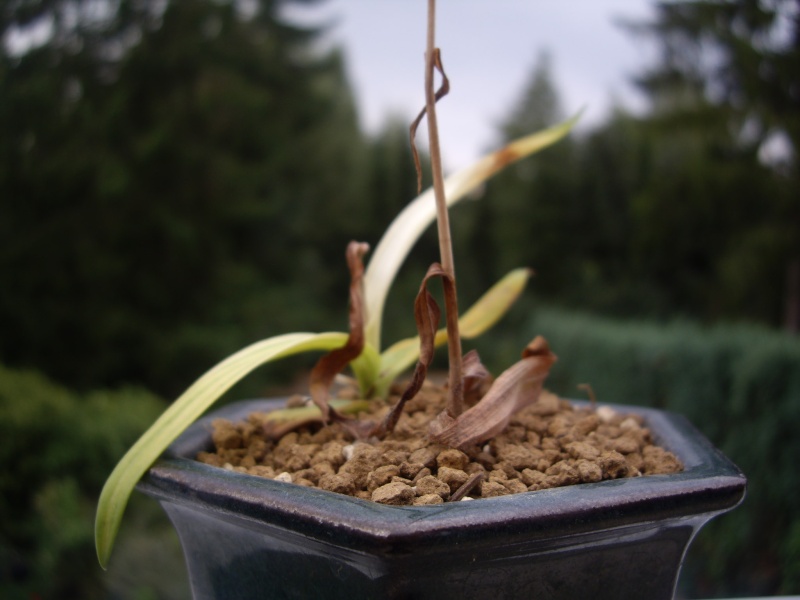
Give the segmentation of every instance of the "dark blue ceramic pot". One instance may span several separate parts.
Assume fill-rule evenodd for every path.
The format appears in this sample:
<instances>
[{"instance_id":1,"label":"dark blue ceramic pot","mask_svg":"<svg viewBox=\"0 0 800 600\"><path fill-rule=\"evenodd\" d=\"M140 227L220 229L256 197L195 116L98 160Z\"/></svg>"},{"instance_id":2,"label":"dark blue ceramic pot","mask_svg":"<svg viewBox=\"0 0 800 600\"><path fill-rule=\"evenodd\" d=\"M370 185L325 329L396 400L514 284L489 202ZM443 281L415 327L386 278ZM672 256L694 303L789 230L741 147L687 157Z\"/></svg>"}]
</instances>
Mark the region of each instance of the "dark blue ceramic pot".
<instances>
[{"instance_id":1,"label":"dark blue ceramic pot","mask_svg":"<svg viewBox=\"0 0 800 600\"><path fill-rule=\"evenodd\" d=\"M248 401L225 407L191 426L139 483L139 489L159 501L172 520L182 542L195 599L291 598L296 599L535 599L672 599L682 559L694 535L709 519L740 504L747 484L741 472L682 417L652 409L618 408L643 415L657 442L680 457L686 468L678 474L623 479L436 506L402 507L386 506L328 492L227 471L191 460L198 451L211 449L210 422L212 418L242 419L252 411L279 408L284 401Z\"/></svg>"}]
</instances>

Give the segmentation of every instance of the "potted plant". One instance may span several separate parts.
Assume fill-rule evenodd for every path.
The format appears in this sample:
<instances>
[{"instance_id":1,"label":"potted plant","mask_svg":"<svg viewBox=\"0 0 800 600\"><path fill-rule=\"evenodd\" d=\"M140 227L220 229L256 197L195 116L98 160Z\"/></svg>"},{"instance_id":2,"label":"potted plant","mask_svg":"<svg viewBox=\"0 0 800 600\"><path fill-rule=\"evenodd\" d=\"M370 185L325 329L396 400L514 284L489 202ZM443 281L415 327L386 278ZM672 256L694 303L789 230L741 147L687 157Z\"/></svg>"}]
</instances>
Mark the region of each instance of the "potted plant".
<instances>
[{"instance_id":1,"label":"potted plant","mask_svg":"<svg viewBox=\"0 0 800 600\"><path fill-rule=\"evenodd\" d=\"M211 369L176 400L120 461L102 491L96 519L96 541L100 563L105 566L128 498L134 487L158 499L179 531L195 598L307 597L341 598L530 598L672 598L681 560L694 534L710 518L739 504L745 491L743 475L682 418L656 411L623 409L632 416L617 419L623 408L578 408L594 425L575 438L576 421L554 441L571 459L552 458L544 475L530 468L524 490L503 482L502 467L491 471L493 445L523 409L551 415L562 403L543 393L542 385L555 358L544 340L535 338L518 361L488 387L475 385L486 377L475 355L461 356L461 340L475 337L492 325L519 295L530 274L525 268L511 272L459 318L447 208L503 167L562 138L576 119L516 141L444 182L441 173L435 103L449 88L434 41L435 0L429 0L425 108L412 126L412 135L422 116L427 116L434 189L422 194L398 216L379 243L365 272L362 261L367 246L353 242L347 250L350 273L350 333L292 333L249 345ZM450 370L443 405L427 427L427 437L442 451L433 458L396 461L368 486L375 501L292 483L299 476L255 477L229 465L222 469L194 459L213 448L213 420L241 421L257 411L267 412L255 428L275 438L310 422L334 423L343 434L363 440L361 448L392 435L423 386L435 345L448 344ZM233 405L195 422L219 396L260 364L294 354L313 350L327 351L310 374L310 405L286 409L283 401L253 401ZM442 263L430 267L414 306L419 335L379 351L383 306L390 284L414 241L437 218ZM601 467L586 467L581 444L604 426L634 429L633 437L651 437L683 465L679 473L618 479L634 468L610 455ZM329 401L329 387L346 365L352 369L359 396ZM446 329L437 332L439 311L426 286L434 276L443 279ZM416 361L413 377L391 408L383 403L395 379ZM462 480L433 482L430 467L464 473ZM474 459L471 473L442 464L444 454L451 460ZM415 502L426 495L425 505L391 506L397 498ZM477 502L454 502L467 494L482 496ZM443 87L434 92L435 71L441 72ZM550 421L533 436L544 436L554 426ZM359 419L349 415L373 411L372 417ZM423 479L432 492L423 495ZM381 490L397 495L375 497Z\"/></svg>"}]
</instances>

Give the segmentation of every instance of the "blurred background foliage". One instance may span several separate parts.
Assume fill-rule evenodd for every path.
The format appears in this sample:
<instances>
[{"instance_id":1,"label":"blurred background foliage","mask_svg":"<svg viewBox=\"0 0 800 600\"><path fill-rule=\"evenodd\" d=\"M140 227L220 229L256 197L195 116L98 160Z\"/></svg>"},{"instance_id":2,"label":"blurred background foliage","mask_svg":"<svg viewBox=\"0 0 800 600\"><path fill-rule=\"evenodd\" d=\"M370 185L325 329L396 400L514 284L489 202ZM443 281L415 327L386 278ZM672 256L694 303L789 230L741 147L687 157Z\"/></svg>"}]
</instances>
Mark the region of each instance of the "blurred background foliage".
<instances>
[{"instance_id":1,"label":"blurred background foliage","mask_svg":"<svg viewBox=\"0 0 800 600\"><path fill-rule=\"evenodd\" d=\"M108 574L97 567L92 546L92 517L98 490L117 458L173 397L216 361L245 344L281 332L346 328L347 270L342 256L350 238L375 244L393 217L417 193L404 116L389 120L377 135L363 133L342 55L315 44L322 32L289 23L282 15L283 6L322 0L1 0L0 5L0 391L0 452L7 463L0 477L0 595L5 598L185 598L177 540L155 506L140 498ZM800 396L800 176L800 11L792 0L695 0L658 3L652 23L626 23L630 35L647 36L660 48L659 59L637 79L650 109L636 116L619 107L606 121L510 169L487 186L480 200L455 208L452 221L462 303L468 304L509 269L526 264L537 271L532 290L492 336L477 342L486 363L499 371L531 336L543 332L561 357L550 384L557 391L574 396L576 383L590 382L603 400L657 405L684 413L743 468L751 481L746 504L705 529L688 558L681 589L688 597L800 593L800 514L796 495ZM498 127L498 143L558 121L564 116L548 56L542 55L522 95ZM411 306L422 272L438 256L433 232L428 232L401 273L388 307L387 340L411 334ZM236 393L269 393L291 382L308 364L300 360L264 370ZM39 42L22 46L9 42L22 36Z\"/></svg>"}]
</instances>

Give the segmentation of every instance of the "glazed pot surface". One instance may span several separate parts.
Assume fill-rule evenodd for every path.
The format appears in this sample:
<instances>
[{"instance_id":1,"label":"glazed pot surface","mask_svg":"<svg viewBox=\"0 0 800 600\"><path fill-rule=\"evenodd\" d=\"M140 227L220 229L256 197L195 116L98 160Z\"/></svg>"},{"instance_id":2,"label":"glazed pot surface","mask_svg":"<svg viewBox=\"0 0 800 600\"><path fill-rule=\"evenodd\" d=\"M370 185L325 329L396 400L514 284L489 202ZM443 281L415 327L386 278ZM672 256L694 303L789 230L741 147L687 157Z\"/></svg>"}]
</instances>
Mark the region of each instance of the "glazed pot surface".
<instances>
[{"instance_id":1,"label":"glazed pot surface","mask_svg":"<svg viewBox=\"0 0 800 600\"><path fill-rule=\"evenodd\" d=\"M141 482L138 489L158 499L179 531L195 598L377 598L496 599L505 598L672 598L682 559L694 535L709 519L736 506L743 499L746 482L741 472L682 417L660 411L624 406L618 410L643 416L657 443L678 456L686 466L682 473L614 480L434 506L386 506L330 492L237 473L193 461L197 452L211 449L210 422L215 418L241 420L251 412L282 408L283 399L234 403L203 418L184 433Z\"/></svg>"}]
</instances>

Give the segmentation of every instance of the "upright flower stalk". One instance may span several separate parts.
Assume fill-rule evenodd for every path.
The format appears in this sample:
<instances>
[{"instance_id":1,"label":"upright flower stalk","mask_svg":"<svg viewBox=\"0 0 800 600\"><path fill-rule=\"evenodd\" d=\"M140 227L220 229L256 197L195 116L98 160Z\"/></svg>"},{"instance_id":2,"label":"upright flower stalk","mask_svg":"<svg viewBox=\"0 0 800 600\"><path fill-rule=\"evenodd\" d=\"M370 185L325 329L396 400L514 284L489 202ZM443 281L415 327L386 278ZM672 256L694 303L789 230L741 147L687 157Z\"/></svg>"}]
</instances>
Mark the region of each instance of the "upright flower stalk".
<instances>
[{"instance_id":1,"label":"upright flower stalk","mask_svg":"<svg viewBox=\"0 0 800 600\"><path fill-rule=\"evenodd\" d=\"M435 45L436 7L436 0L428 0L427 25L427 40L425 58L425 91L430 155L434 193L437 211L437 223L441 265L445 275L452 283L453 294L445 293L445 315L448 338L449 368L449 389L450 393L447 411L451 417L456 418L463 412L462 350L458 322L458 307L456 291L456 283L450 227L445 192L435 104L438 98L434 90L434 81L435 71L438 67L444 77L438 49Z\"/></svg>"}]
</instances>

